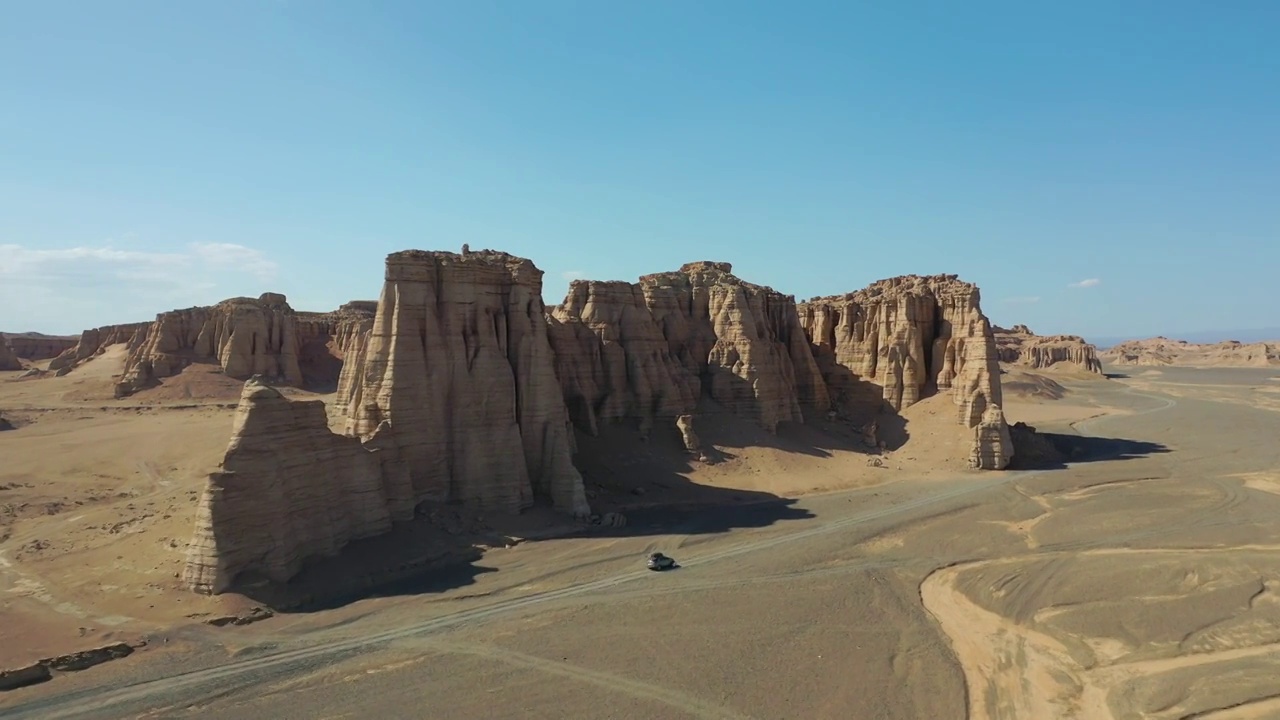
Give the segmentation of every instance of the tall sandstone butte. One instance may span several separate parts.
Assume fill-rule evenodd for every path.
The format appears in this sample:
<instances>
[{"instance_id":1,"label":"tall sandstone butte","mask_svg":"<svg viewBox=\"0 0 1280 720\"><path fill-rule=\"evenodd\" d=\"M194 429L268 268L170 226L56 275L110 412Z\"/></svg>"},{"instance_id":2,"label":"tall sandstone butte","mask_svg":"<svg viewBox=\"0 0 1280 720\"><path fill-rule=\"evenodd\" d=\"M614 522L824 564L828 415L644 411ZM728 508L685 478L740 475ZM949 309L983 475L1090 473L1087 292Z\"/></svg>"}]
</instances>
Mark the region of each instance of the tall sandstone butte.
<instances>
[{"instance_id":1,"label":"tall sandstone butte","mask_svg":"<svg viewBox=\"0 0 1280 720\"><path fill-rule=\"evenodd\" d=\"M596 434L600 420L637 419L645 430L657 419L672 420L695 411L699 398L704 396L773 432L781 422L803 422L805 411L825 412L829 404L826 389L799 322L794 298L735 277L730 264L705 261L686 264L677 271L642 276L638 283L573 281L564 302L552 309L548 318L560 382L574 423L585 432Z\"/></svg>"},{"instance_id":2,"label":"tall sandstone butte","mask_svg":"<svg viewBox=\"0 0 1280 720\"><path fill-rule=\"evenodd\" d=\"M994 326L993 330L1000 362L1040 369L1056 366L1074 369L1096 374L1102 374L1101 363L1095 346L1087 342L1081 336L1067 335L1040 336L1034 333L1025 325L1019 324L1010 329Z\"/></svg>"},{"instance_id":3,"label":"tall sandstone butte","mask_svg":"<svg viewBox=\"0 0 1280 720\"><path fill-rule=\"evenodd\" d=\"M557 380L541 294L543 273L530 260L491 250L456 253L409 250L388 255L382 295L365 346L353 349L358 367L345 372L339 398L346 403L347 433L367 437L386 421L390 421L390 440L398 446L410 473L415 501L468 501L482 507L515 512L531 505L536 495L549 498L557 509L580 516L590 513L581 477L572 462L573 440L564 400Z\"/></svg>"},{"instance_id":4,"label":"tall sandstone butte","mask_svg":"<svg viewBox=\"0 0 1280 720\"><path fill-rule=\"evenodd\" d=\"M1011 458L1012 446L1003 412L997 351L991 325L980 309L978 288L951 275L918 276L911 275L878 281L865 289L848 294L813 299L799 306L799 317L830 390L838 405L865 397L868 382L894 410L901 411L933 392L949 392L959 410L959 421L974 432L969 464L979 469L1004 469Z\"/></svg>"},{"instance_id":5,"label":"tall sandstone butte","mask_svg":"<svg viewBox=\"0 0 1280 720\"><path fill-rule=\"evenodd\" d=\"M220 594L244 572L279 583L293 578L307 558L336 555L349 541L388 532L394 522L411 519L415 509L408 475L394 447L383 441L388 431L385 425L366 442L330 432L323 401L291 401L257 377L246 381L234 421L231 440L219 470L210 475L198 505L194 537L189 545L182 582L197 592Z\"/></svg>"}]
</instances>

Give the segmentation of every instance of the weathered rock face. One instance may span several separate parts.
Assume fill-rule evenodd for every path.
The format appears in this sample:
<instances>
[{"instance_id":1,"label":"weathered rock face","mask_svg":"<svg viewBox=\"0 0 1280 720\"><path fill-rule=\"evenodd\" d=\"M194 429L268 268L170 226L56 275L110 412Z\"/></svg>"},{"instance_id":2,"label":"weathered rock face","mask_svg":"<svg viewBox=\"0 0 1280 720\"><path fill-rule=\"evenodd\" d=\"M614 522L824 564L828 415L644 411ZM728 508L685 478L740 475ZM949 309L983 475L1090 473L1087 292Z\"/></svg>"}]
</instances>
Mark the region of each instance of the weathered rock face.
<instances>
[{"instance_id":1,"label":"weathered rock face","mask_svg":"<svg viewBox=\"0 0 1280 720\"><path fill-rule=\"evenodd\" d=\"M77 344L79 338L73 337L45 335L38 333L3 333L3 338L7 341L14 355L24 359L35 361L53 358L73 347Z\"/></svg>"},{"instance_id":2,"label":"weathered rock face","mask_svg":"<svg viewBox=\"0 0 1280 720\"><path fill-rule=\"evenodd\" d=\"M75 345L57 356L50 362L49 369L55 371L66 371L72 369L84 361L102 353L109 346L124 343L130 352L143 342L150 324L144 322L105 326L84 331Z\"/></svg>"},{"instance_id":3,"label":"weathered rock face","mask_svg":"<svg viewBox=\"0 0 1280 720\"><path fill-rule=\"evenodd\" d=\"M1038 336L1025 325L1016 325L1011 329L992 327L1000 362L1040 369L1058 366L1100 374L1102 370L1095 346L1086 342L1082 337L1071 335Z\"/></svg>"},{"instance_id":4,"label":"weathered rock face","mask_svg":"<svg viewBox=\"0 0 1280 720\"><path fill-rule=\"evenodd\" d=\"M861 291L839 296L816 298L799 306L800 319L837 406L865 402L874 391L895 410L902 410L935 391L949 393L959 407L959 421L975 431L970 464L981 469L1004 469L1013 451L1001 406L998 357L991 325L980 309L978 288L951 275L911 276L882 280Z\"/></svg>"},{"instance_id":5,"label":"weathered rock face","mask_svg":"<svg viewBox=\"0 0 1280 720\"><path fill-rule=\"evenodd\" d=\"M350 389L343 395L343 376L359 367L359 353L366 343L377 308L377 301L352 301L329 313L296 313L299 365L306 386L315 389L337 388L340 392L339 405L344 404Z\"/></svg>"},{"instance_id":6,"label":"weathered rock face","mask_svg":"<svg viewBox=\"0 0 1280 720\"><path fill-rule=\"evenodd\" d=\"M1153 366L1172 365L1214 367L1267 367L1280 365L1280 342L1243 343L1236 341L1227 341L1219 343L1193 343L1161 337L1129 341L1110 347L1100 354L1100 358L1117 365L1138 365Z\"/></svg>"},{"instance_id":7,"label":"weathered rock face","mask_svg":"<svg viewBox=\"0 0 1280 720\"><path fill-rule=\"evenodd\" d=\"M265 293L256 300L249 298L231 298L211 307L198 307L161 313L149 327L142 342L130 351L116 394L125 395L176 374L193 361L215 361L227 376L239 379L260 375L288 385L302 385L302 374L298 364L299 343L294 312L282 294Z\"/></svg>"},{"instance_id":8,"label":"weathered rock face","mask_svg":"<svg viewBox=\"0 0 1280 720\"><path fill-rule=\"evenodd\" d=\"M645 428L657 418L671 419L692 412L703 394L738 415L755 421L771 431L781 422L803 422L805 411L824 412L829 405L826 389L799 323L794 298L736 278L727 263L698 262L685 265L679 271L643 276L638 283L574 281L564 302L550 312L551 337L556 353L558 373L574 424L592 434L599 420L637 418Z\"/></svg>"},{"instance_id":9,"label":"weathered rock face","mask_svg":"<svg viewBox=\"0 0 1280 720\"><path fill-rule=\"evenodd\" d=\"M351 540L388 532L393 522L411 519L415 505L408 473L394 446L386 441L390 431L384 423L367 442L329 432L324 404L320 401L290 401L259 378L251 378L245 385L234 422L231 441L219 471L211 473L198 507L194 537L189 546L183 581L190 589L206 593L222 593L242 572L282 583L294 576L308 557L333 555Z\"/></svg>"},{"instance_id":10,"label":"weathered rock face","mask_svg":"<svg viewBox=\"0 0 1280 720\"><path fill-rule=\"evenodd\" d=\"M385 283L366 346L353 345L339 396L347 398L347 432L366 438L385 421L409 469L415 501L464 501L511 512L529 506L537 495L549 498L557 508L581 516L589 513L581 477L571 461L572 439L564 398L557 380L541 294L542 272L526 259L488 250L461 254L412 250L388 255Z\"/></svg>"},{"instance_id":11,"label":"weathered rock face","mask_svg":"<svg viewBox=\"0 0 1280 720\"><path fill-rule=\"evenodd\" d=\"M0 337L0 371L5 371L22 370L23 366L19 358L13 351L6 339Z\"/></svg>"}]
</instances>

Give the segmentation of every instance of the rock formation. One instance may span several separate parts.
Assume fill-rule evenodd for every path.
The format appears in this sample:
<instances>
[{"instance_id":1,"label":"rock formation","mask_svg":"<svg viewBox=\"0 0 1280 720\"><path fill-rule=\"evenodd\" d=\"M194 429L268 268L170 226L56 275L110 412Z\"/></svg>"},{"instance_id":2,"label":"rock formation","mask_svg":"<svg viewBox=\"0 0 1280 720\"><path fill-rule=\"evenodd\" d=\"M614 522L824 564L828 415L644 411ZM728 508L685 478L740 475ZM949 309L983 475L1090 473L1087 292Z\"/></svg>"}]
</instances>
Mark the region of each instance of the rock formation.
<instances>
[{"instance_id":1,"label":"rock formation","mask_svg":"<svg viewBox=\"0 0 1280 720\"><path fill-rule=\"evenodd\" d=\"M679 271L643 276L638 283L573 281L565 301L551 311L549 319L558 372L572 419L579 428L594 435L599 420L637 419L645 430L659 417L668 421L693 411L702 395L737 415L755 421L772 432L780 422L804 422L804 411L825 412L828 405L826 390L799 323L794 298L736 278L727 263L697 262L684 265Z\"/></svg>"},{"instance_id":2,"label":"rock formation","mask_svg":"<svg viewBox=\"0 0 1280 720\"><path fill-rule=\"evenodd\" d=\"M485 508L514 511L530 506L537 495L550 499L556 508L577 515L589 515L582 479L571 460L573 441L563 396L557 379L541 294L543 272L528 260L488 249L464 254L410 250L388 255L385 280L373 326L363 347L357 344L339 396L346 400L347 433L365 437L390 420L390 441L397 445L409 470L415 501L466 501Z\"/></svg>"},{"instance_id":3,"label":"rock formation","mask_svg":"<svg viewBox=\"0 0 1280 720\"><path fill-rule=\"evenodd\" d=\"M150 322L104 326L83 331L76 344L50 361L49 369L61 375L74 368L84 361L102 353L110 346L124 343L130 351L143 341Z\"/></svg>"},{"instance_id":4,"label":"rock formation","mask_svg":"<svg viewBox=\"0 0 1280 720\"><path fill-rule=\"evenodd\" d=\"M258 374L286 385L302 385L302 374L298 364L299 345L294 314L283 294L265 293L256 300L249 298L231 298L211 307L196 307L159 314L136 347L131 347L117 391L117 395L125 395L153 384L160 379L174 375L193 362L216 362L230 378L244 379Z\"/></svg>"},{"instance_id":5,"label":"rock formation","mask_svg":"<svg viewBox=\"0 0 1280 720\"><path fill-rule=\"evenodd\" d=\"M1094 345L1088 343L1080 336L1066 335L1038 336L1025 325L1016 325L1011 329L993 327L997 350L1000 362L1040 369L1058 366L1092 373L1101 374L1101 364Z\"/></svg>"},{"instance_id":6,"label":"rock formation","mask_svg":"<svg viewBox=\"0 0 1280 720\"><path fill-rule=\"evenodd\" d=\"M364 301L351 302L331 313L295 313L282 294L266 293L257 298L231 298L215 305L175 310L158 314L153 322L110 326L84 331L75 346L60 353L50 364L50 369L63 374L112 345L126 343L127 351L123 374L115 389L118 396L128 395L178 373L193 363L216 364L227 376L241 380L258 374L285 385L304 386L314 379L319 384L336 384L346 349L357 346L371 324L375 303Z\"/></svg>"},{"instance_id":7,"label":"rock formation","mask_svg":"<svg viewBox=\"0 0 1280 720\"><path fill-rule=\"evenodd\" d=\"M221 593L242 573L283 583L298 572L307 558L334 554L352 540L388 532L393 522L411 519L415 504L409 476L393 445L385 442L388 431L385 422L366 442L330 432L323 401L290 401L258 377L246 382L235 416L232 437L220 469L210 475L198 506L194 538L189 546L182 581L198 592Z\"/></svg>"},{"instance_id":8,"label":"rock formation","mask_svg":"<svg viewBox=\"0 0 1280 720\"><path fill-rule=\"evenodd\" d=\"M969 463L980 469L1004 469L1013 451L1003 413L997 352L991 325L980 309L978 288L951 275L919 276L911 275L879 281L864 290L839 296L815 298L799 306L799 316L837 408L863 403L876 395L898 412L934 392L948 392L959 408L959 421L975 433Z\"/></svg>"},{"instance_id":9,"label":"rock formation","mask_svg":"<svg viewBox=\"0 0 1280 720\"><path fill-rule=\"evenodd\" d=\"M1118 365L1137 365L1154 366L1171 365L1217 367L1267 367L1280 365L1280 342L1267 342L1245 343L1234 341L1200 344L1160 337L1129 341L1110 347L1101 353L1102 360Z\"/></svg>"},{"instance_id":10,"label":"rock formation","mask_svg":"<svg viewBox=\"0 0 1280 720\"><path fill-rule=\"evenodd\" d=\"M32 361L36 361L54 358L77 344L77 337L71 337L46 335L39 333L28 332L24 333L0 333L3 338L7 341L14 354L21 358Z\"/></svg>"},{"instance_id":11,"label":"rock formation","mask_svg":"<svg viewBox=\"0 0 1280 720\"><path fill-rule=\"evenodd\" d=\"M0 337L0 371L9 371L22 370L24 367L18 357L13 351L6 339Z\"/></svg>"}]
</instances>

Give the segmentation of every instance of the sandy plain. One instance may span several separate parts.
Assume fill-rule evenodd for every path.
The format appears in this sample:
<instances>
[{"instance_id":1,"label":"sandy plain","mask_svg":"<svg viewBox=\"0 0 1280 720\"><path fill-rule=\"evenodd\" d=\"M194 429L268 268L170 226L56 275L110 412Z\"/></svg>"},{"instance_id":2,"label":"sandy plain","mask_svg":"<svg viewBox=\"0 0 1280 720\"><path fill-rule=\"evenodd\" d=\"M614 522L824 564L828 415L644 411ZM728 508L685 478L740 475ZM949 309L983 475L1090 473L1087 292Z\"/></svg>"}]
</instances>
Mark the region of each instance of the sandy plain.
<instances>
[{"instance_id":1,"label":"sandy plain","mask_svg":"<svg viewBox=\"0 0 1280 720\"><path fill-rule=\"evenodd\" d=\"M0 409L19 426L0 438L0 650L7 665L122 638L146 638L148 645L130 657L0 695L0 714L7 718L227 717L318 718L397 717L466 718L1239 718L1280 716L1280 385L1272 369L1119 368L1111 381L1030 377L1007 393L1006 413L1046 431L1083 436L1089 459L1044 471L970 473L949 462L948 407L926 401L906 413L911 442L872 468L864 455L797 434L762 448L740 439L724 464L683 473L692 483L761 500L684 510L661 507L664 489L648 493L654 507L630 509L628 528L494 547L468 565L319 611L283 613L249 626L211 627L200 619L253 604L240 596L203 598L175 585L200 480L225 449L230 419L223 379L192 373L149 397L116 402L107 391L115 360L105 355L63 378L32 381L0 376ZM642 557L653 549L670 553L683 567L660 575L642 569Z\"/></svg>"}]
</instances>

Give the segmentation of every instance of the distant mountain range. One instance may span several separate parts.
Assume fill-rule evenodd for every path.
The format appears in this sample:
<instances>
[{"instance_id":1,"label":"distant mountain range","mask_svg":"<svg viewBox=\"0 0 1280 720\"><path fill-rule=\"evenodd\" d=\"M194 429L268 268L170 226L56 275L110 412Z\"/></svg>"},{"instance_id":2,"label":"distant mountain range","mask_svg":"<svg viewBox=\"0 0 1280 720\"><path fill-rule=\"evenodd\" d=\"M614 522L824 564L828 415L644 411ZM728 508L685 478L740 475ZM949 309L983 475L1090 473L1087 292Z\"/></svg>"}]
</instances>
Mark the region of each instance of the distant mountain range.
<instances>
[{"instance_id":1,"label":"distant mountain range","mask_svg":"<svg viewBox=\"0 0 1280 720\"><path fill-rule=\"evenodd\" d=\"M1173 340L1183 340L1193 343L1214 343L1233 340L1245 343L1268 341L1280 342L1280 327L1230 330L1212 330L1180 333L1172 332L1165 332L1142 336L1115 337L1086 336L1086 340L1101 349L1105 349L1125 341L1145 339L1152 337L1161 336Z\"/></svg>"}]
</instances>

